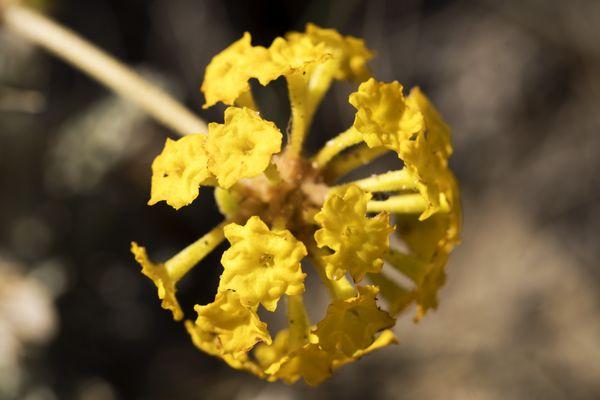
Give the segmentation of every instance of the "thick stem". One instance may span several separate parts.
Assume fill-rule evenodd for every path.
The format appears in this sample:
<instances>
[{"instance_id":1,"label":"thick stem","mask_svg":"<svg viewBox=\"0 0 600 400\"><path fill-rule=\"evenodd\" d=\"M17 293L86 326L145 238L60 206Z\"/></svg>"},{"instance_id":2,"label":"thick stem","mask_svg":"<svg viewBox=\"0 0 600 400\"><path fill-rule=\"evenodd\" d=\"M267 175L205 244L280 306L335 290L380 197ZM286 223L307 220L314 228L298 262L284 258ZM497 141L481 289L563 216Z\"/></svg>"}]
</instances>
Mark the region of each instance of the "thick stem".
<instances>
[{"instance_id":1,"label":"thick stem","mask_svg":"<svg viewBox=\"0 0 600 400\"><path fill-rule=\"evenodd\" d=\"M199 239L182 250L176 255L167 261L165 265L170 277L176 282L179 280L190 270L224 240L223 228L229 221L224 221Z\"/></svg>"},{"instance_id":2,"label":"thick stem","mask_svg":"<svg viewBox=\"0 0 600 400\"><path fill-rule=\"evenodd\" d=\"M171 96L156 86L143 79L139 74L82 38L75 33L63 27L40 14L17 5L8 4L4 10L3 19L4 25L13 32L42 47L90 76L111 89L121 96L136 104L162 124L183 136L190 133L206 133L207 127L204 122Z\"/></svg>"}]
</instances>

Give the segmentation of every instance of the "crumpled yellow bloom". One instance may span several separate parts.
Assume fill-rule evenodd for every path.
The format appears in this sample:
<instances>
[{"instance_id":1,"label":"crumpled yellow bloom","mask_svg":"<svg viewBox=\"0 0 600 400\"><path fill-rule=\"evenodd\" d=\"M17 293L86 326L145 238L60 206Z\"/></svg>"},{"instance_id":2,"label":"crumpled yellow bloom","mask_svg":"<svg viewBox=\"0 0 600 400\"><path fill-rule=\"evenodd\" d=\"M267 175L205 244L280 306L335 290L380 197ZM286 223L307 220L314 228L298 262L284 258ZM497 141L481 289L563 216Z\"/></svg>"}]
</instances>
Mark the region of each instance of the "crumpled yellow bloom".
<instances>
[{"instance_id":1,"label":"crumpled yellow bloom","mask_svg":"<svg viewBox=\"0 0 600 400\"><path fill-rule=\"evenodd\" d=\"M206 147L209 158L208 168L216 177L220 186L227 189L234 185L239 179L255 177L265 171L270 163L272 155L281 151L282 134L272 122L262 119L256 111L246 108L228 107L225 112L224 124L210 123Z\"/></svg>"},{"instance_id":2,"label":"crumpled yellow bloom","mask_svg":"<svg viewBox=\"0 0 600 400\"><path fill-rule=\"evenodd\" d=\"M412 176L419 191L427 203L427 207L420 216L420 220L424 220L439 211L446 211L450 207L449 203L451 200L451 188L453 177L441 158L435 155L425 136L421 135L416 140L404 142L400 153L405 165L407 172Z\"/></svg>"},{"instance_id":3,"label":"crumpled yellow bloom","mask_svg":"<svg viewBox=\"0 0 600 400\"><path fill-rule=\"evenodd\" d=\"M174 208L178 209L191 203L199 194L199 186L207 179L211 177L208 167L208 156L204 148L206 137L200 133L183 137L176 141L167 139L162 153L156 157L152 165L151 197L148 204L153 205L160 201L165 201Z\"/></svg>"},{"instance_id":4,"label":"crumpled yellow bloom","mask_svg":"<svg viewBox=\"0 0 600 400\"><path fill-rule=\"evenodd\" d=\"M450 170L448 174L451 197L450 202L452 206L450 212L435 214L423 222L406 216L399 216L398 222L402 225L401 237L408 246L412 254L424 263L425 272L423 272L423 277L415 289L414 296L418 306L416 316L417 320L423 317L428 310L437 308L438 302L437 294L446 281L445 266L454 247L460 243L461 221L462 217L458 192L458 185Z\"/></svg>"},{"instance_id":5,"label":"crumpled yellow bloom","mask_svg":"<svg viewBox=\"0 0 600 400\"><path fill-rule=\"evenodd\" d=\"M453 151L451 143L451 139L450 128L443 120L437 109L434 106L418 87L414 87L410 92L405 101L414 108L419 110L423 114L425 122L427 140L430 145L431 151L442 160L444 166L447 166L447 160L452 155Z\"/></svg>"},{"instance_id":6,"label":"crumpled yellow bloom","mask_svg":"<svg viewBox=\"0 0 600 400\"><path fill-rule=\"evenodd\" d=\"M164 308L170 309L177 320L184 318L176 297L176 284L226 238L230 244L220 257L223 268L214 302L195 306L197 319L183 322L196 348L220 359L233 368L249 372L268 381L280 380L290 384L302 379L309 385L318 385L340 368L374 351L398 342L392 330L397 314L416 304L416 321L438 304L438 292L446 280L445 266L454 247L458 244L461 227L461 211L458 185L447 163L452 153L450 130L428 98L416 87L405 97L400 82L382 83L372 78L367 62L374 56L362 40L308 23L304 32L291 32L266 47L252 45L249 33L214 57L208 66L202 86L208 108L220 101L228 106L222 123L209 123L207 135L192 135L176 141L168 140L162 153L154 160L150 205L163 200L177 209L194 201L201 186L214 186L214 199L225 220L161 265L150 262L144 249L132 243L132 250L144 273L154 281ZM332 139L316 154L306 158L303 145L316 109L335 80L361 83L348 100L357 111L352 125ZM285 78L290 102L286 147L282 149L283 135L274 124L261 118L249 82L254 79L264 86L280 77ZM301 267L306 255L331 299L323 319L313 322L304 302L306 275ZM404 167L339 184L336 180L391 150L402 160ZM271 312L284 308L288 325L275 335L259 317L260 306ZM392 279L383 261L406 279ZM389 236L395 231L400 239L390 243ZM380 296L387 305L381 309ZM389 224L393 213L395 227Z\"/></svg>"},{"instance_id":7,"label":"crumpled yellow bloom","mask_svg":"<svg viewBox=\"0 0 600 400\"><path fill-rule=\"evenodd\" d=\"M156 264L150 261L145 248L137 245L137 243L131 242L131 250L134 255L136 260L142 267L142 273L153 281L158 290L158 297L162 300L161 304L162 308L167 309L171 311L175 320L181 320L184 316L176 296L176 282L169 274L164 264Z\"/></svg>"},{"instance_id":8,"label":"crumpled yellow bloom","mask_svg":"<svg viewBox=\"0 0 600 400\"><path fill-rule=\"evenodd\" d=\"M236 224L229 224L224 228L225 235L231 244L230 248L224 252L221 261L224 268L220 281L219 291L228 290L234 290L238 293L243 304L252 307L262 304L267 310L272 311L276 309L278 301L282 295L296 295L304 292L304 281L305 275L302 271L300 262L307 254L306 247L287 230L270 230L264 222L257 216L252 216L244 226Z\"/></svg>"},{"instance_id":9,"label":"crumpled yellow bloom","mask_svg":"<svg viewBox=\"0 0 600 400\"><path fill-rule=\"evenodd\" d=\"M358 287L359 295L345 300L339 299L333 301L328 308L325 318L317 324L315 334L319 339L319 345L330 353L335 354L339 352L347 357L351 357L358 351L364 350L374 343L376 333L389 328L395 324L395 320L386 312L380 309L376 303L376 296L380 290L375 286Z\"/></svg>"},{"instance_id":10,"label":"crumpled yellow bloom","mask_svg":"<svg viewBox=\"0 0 600 400\"><path fill-rule=\"evenodd\" d=\"M384 146L389 149L400 153L401 144L424 130L424 121L423 116L419 109L407 102L402 92L403 88L401 84L396 81L389 83L379 82L372 78L366 82L362 83L357 92L352 93L349 98L349 102L357 109L353 126L361 134L363 139L370 148Z\"/></svg>"},{"instance_id":11,"label":"crumpled yellow bloom","mask_svg":"<svg viewBox=\"0 0 600 400\"><path fill-rule=\"evenodd\" d=\"M361 280L367 272L379 272L383 265L383 256L389 245L389 234L394 230L389 224L389 214L381 213L372 218L366 216L367 203L371 197L370 193L365 192L356 186L350 186L337 193L332 193L326 200L321 211L315 215L315 221L322 227L314 233L315 239L319 247L327 247L335 252L322 258L327 263L326 272L329 279L339 279L348 271L356 283Z\"/></svg>"},{"instance_id":12,"label":"crumpled yellow bloom","mask_svg":"<svg viewBox=\"0 0 600 400\"><path fill-rule=\"evenodd\" d=\"M209 355L220 358L224 361L231 367L238 370L244 370L252 373L261 378L265 376L263 370L255 363L248 358L247 354L243 354L235 358L230 354L223 353L219 347L217 347L217 342L214 340L208 340L202 331L198 330L194 322L187 320L184 323L187 331L191 338L194 345Z\"/></svg>"},{"instance_id":13,"label":"crumpled yellow bloom","mask_svg":"<svg viewBox=\"0 0 600 400\"><path fill-rule=\"evenodd\" d=\"M194 327L203 342L214 342L214 348L221 354L231 355L235 359L245 356L249 350L253 348L256 343L263 342L267 344L271 344L271 338L265 323L261 321L255 310L242 304L239 294L231 290L218 292L214 302L204 306L196 305L194 308L198 314Z\"/></svg>"},{"instance_id":14,"label":"crumpled yellow bloom","mask_svg":"<svg viewBox=\"0 0 600 400\"><path fill-rule=\"evenodd\" d=\"M250 92L249 80L254 77L263 85L267 84L278 76L279 69L271 63L268 50L263 46L251 46L251 35L246 32L243 37L214 57L206 69L205 78L201 87L206 99L203 109L210 107L218 102L222 102L228 105L232 105L243 95Z\"/></svg>"},{"instance_id":15,"label":"crumpled yellow bloom","mask_svg":"<svg viewBox=\"0 0 600 400\"><path fill-rule=\"evenodd\" d=\"M313 45L323 45L325 51L331 55L331 61L335 64L331 68L334 78L340 80L349 80L361 82L371 76L367 63L374 55L365 45L364 40L349 36L343 36L333 29L325 29L311 23L307 23L305 33L295 32L291 32L285 36L289 41L296 42L308 38Z\"/></svg>"}]
</instances>

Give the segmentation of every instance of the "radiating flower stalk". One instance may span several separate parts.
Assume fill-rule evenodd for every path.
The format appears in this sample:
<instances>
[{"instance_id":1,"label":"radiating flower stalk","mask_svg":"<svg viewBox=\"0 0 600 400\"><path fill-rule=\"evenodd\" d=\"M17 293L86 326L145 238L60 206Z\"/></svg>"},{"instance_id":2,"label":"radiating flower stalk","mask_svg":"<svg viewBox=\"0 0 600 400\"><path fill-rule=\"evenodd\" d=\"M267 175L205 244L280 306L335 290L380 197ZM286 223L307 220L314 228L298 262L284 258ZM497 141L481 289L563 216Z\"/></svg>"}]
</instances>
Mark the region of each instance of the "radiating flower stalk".
<instances>
[{"instance_id":1,"label":"radiating flower stalk","mask_svg":"<svg viewBox=\"0 0 600 400\"><path fill-rule=\"evenodd\" d=\"M445 279L444 267L459 238L461 216L458 187L447 161L452 152L449 129L425 95L416 87L405 96L402 84L380 82L373 78L366 63L374 56L362 40L308 24L304 33L293 32L274 40L269 47L253 46L248 33L213 58L206 71L202 86L207 108L220 102L227 105L223 123L209 123L207 132L194 133L175 141L167 139L164 149L153 162L150 205L163 201L177 210L194 202L203 186L213 187L216 200L225 221L164 263L151 262L144 248L132 243L132 250L143 271L156 285L163 308L170 310L177 321L183 321L196 347L223 360L233 368L245 370L270 381L281 380L291 384L301 378L315 386L329 377L336 369L397 340L391 330L398 315L416 303L416 321L437 306L437 294ZM357 111L352 126L328 142L318 153L307 159L301 150L317 107L334 81L346 81L358 86L348 101ZM177 283L225 239L231 244L221 257L222 273L213 303L194 306L195 316L185 315L177 300ZM292 112L286 140L277 126L261 117L249 83L253 78L264 86L281 77L286 80ZM322 320L311 322L304 305L305 281L308 273L316 273L332 299ZM346 174L390 151L399 157L398 169L350 182L341 181ZM284 308L289 326L274 335L258 314L261 308L271 313ZM397 272L405 276L403 282L396 278Z\"/></svg>"}]
</instances>

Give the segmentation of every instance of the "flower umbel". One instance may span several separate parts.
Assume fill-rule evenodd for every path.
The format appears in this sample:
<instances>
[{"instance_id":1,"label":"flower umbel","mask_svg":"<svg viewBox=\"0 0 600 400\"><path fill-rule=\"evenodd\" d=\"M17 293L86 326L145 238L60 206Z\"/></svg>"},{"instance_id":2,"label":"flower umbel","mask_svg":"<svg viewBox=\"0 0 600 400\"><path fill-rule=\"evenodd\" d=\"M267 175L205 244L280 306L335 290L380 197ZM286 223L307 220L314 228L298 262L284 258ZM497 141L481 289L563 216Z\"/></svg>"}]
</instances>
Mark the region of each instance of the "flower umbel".
<instances>
[{"instance_id":1,"label":"flower umbel","mask_svg":"<svg viewBox=\"0 0 600 400\"><path fill-rule=\"evenodd\" d=\"M150 205L163 201L177 210L196 201L202 186L213 186L216 203L226 220L164 263L151 263L144 248L132 243L132 250L144 274L155 283L163 307L172 311L175 320L183 320L194 344L206 353L218 357L235 369L245 370L267 380L293 383L300 379L313 386L327 379L336 369L380 348L397 342L392 331L396 316L415 303L415 322L438 305L438 292L446 280L445 266L454 247L460 242L461 214L458 185L447 163L452 152L450 130L428 98L416 87L406 97L399 82L384 83L372 78L367 63L373 55L362 40L308 24L305 32L291 32L283 38L276 38L269 47L253 46L249 33L214 57L207 68L202 88L207 108L219 102L227 104L223 123L210 123L206 134L192 134L176 141L168 140L153 164ZM359 84L348 100L356 110L354 123L327 143L318 153L307 159L301 151L316 109L333 82L341 80ZM226 238L230 245L220 260L223 268L214 302L194 307L197 315L193 321L178 304L176 284ZM287 81L291 112L288 141L282 150L283 135L278 128L259 114L249 81L255 78L263 87L281 76ZM329 295L330 302L323 320L312 322L304 306L305 280L308 271L315 271ZM349 182L341 180L345 175L391 150L400 158L396 169ZM274 334L260 317L261 308L272 313L285 307L288 327ZM388 266L406 278L402 283L389 274Z\"/></svg>"}]
</instances>

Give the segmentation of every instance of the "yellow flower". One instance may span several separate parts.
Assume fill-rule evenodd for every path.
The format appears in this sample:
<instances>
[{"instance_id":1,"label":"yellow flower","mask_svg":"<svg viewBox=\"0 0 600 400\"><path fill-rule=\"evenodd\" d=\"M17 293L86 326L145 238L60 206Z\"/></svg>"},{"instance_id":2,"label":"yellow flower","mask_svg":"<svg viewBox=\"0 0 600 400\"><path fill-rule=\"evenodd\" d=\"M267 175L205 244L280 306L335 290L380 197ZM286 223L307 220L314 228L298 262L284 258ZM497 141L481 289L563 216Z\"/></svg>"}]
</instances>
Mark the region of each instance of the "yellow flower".
<instances>
[{"instance_id":1,"label":"yellow flower","mask_svg":"<svg viewBox=\"0 0 600 400\"><path fill-rule=\"evenodd\" d=\"M315 334L319 339L320 346L331 354L341 353L347 357L353 357L355 353L366 349L374 342L376 333L393 326L396 321L385 312L379 309L376 303L376 296L379 290L376 286L358 287L359 292L357 296L343 300L334 300L328 308L325 318L317 324Z\"/></svg>"},{"instance_id":2,"label":"yellow flower","mask_svg":"<svg viewBox=\"0 0 600 400\"><path fill-rule=\"evenodd\" d=\"M302 377L308 385L315 386L319 384L331 376L333 358L331 354L321 348L316 344L308 343L303 346L295 350L283 358L278 365L278 369L270 374L275 378L281 379L288 384L294 383Z\"/></svg>"},{"instance_id":3,"label":"yellow flower","mask_svg":"<svg viewBox=\"0 0 600 400\"><path fill-rule=\"evenodd\" d=\"M326 272L329 279L340 279L348 270L356 282L360 281L367 272L379 272L383 264L382 257L389 245L388 235L393 231L388 222L389 218L387 213L381 213L372 218L366 216L367 204L371 197L370 193L363 192L358 186L349 186L340 193L333 193L327 199L321 211L315 215L315 221L322 227L314 233L315 239L319 247L327 247L334 251L333 254L323 257L326 264Z\"/></svg>"},{"instance_id":4,"label":"yellow flower","mask_svg":"<svg viewBox=\"0 0 600 400\"><path fill-rule=\"evenodd\" d=\"M232 245L223 255L221 261L224 268L220 281L219 291L230 289L238 293L243 304L250 307L262 304L267 310L272 311L276 309L279 298L284 294L295 295L304 292L304 283L305 274L302 272L300 262L307 254L305 246L299 241L287 230L270 230L267 226L259 217L253 216L247 221L246 225L230 224L225 227L225 235Z\"/></svg>"},{"instance_id":5,"label":"yellow flower","mask_svg":"<svg viewBox=\"0 0 600 400\"><path fill-rule=\"evenodd\" d=\"M430 143L431 150L444 162L445 167L447 164L447 160L453 152L451 143L450 130L449 126L445 123L437 110L429 100L418 87L414 87L410 92L405 101L414 108L420 110L424 117L426 128L427 141Z\"/></svg>"},{"instance_id":6,"label":"yellow flower","mask_svg":"<svg viewBox=\"0 0 600 400\"><path fill-rule=\"evenodd\" d=\"M372 78L366 82L362 83L357 92L352 93L349 98L349 102L357 109L353 126L360 134L369 147L375 147L384 146L389 149L400 153L401 144L424 130L423 116L418 108L406 102L402 90L402 85L396 81L389 83L381 83Z\"/></svg>"},{"instance_id":7,"label":"yellow flower","mask_svg":"<svg viewBox=\"0 0 600 400\"><path fill-rule=\"evenodd\" d=\"M251 46L251 35L246 32L243 37L214 57L206 69L205 77L201 89L205 96L206 100L203 108L207 108L219 102L232 105L243 95L250 92L249 80L256 77L263 86L267 84L278 76L278 70L270 61L269 51L264 46Z\"/></svg>"},{"instance_id":8,"label":"yellow flower","mask_svg":"<svg viewBox=\"0 0 600 400\"><path fill-rule=\"evenodd\" d=\"M191 203L199 194L199 186L211 176L208 167L208 157L204 147L206 136L199 134L186 136L176 141L167 139L162 153L156 157L152 165L151 197L148 204L153 205L160 201L165 201L174 208L178 209Z\"/></svg>"},{"instance_id":9,"label":"yellow flower","mask_svg":"<svg viewBox=\"0 0 600 400\"><path fill-rule=\"evenodd\" d=\"M131 250L134 255L136 260L142 267L142 273L153 281L158 290L158 297L162 300L161 304L162 308L167 309L171 311L175 320L181 320L183 317L183 313L176 297L176 280L171 277L164 264L156 264L151 262L147 255L145 248L137 245L134 241L131 244Z\"/></svg>"},{"instance_id":10,"label":"yellow flower","mask_svg":"<svg viewBox=\"0 0 600 400\"><path fill-rule=\"evenodd\" d=\"M227 189L234 185L239 179L255 177L267 169L271 160L272 155L279 152L281 148L282 134L274 124L261 118L257 112L246 108L229 107L225 112L224 124L213 123L209 124L209 131L206 143L206 150L209 155L208 168L216 177L220 186Z\"/></svg>"},{"instance_id":11,"label":"yellow flower","mask_svg":"<svg viewBox=\"0 0 600 400\"><path fill-rule=\"evenodd\" d=\"M445 266L454 247L460 243L461 219L462 217L457 183L452 174L448 170L452 209L446 213L437 213L423 222L407 216L398 216L398 223L403 227L399 232L403 240L408 246L412 254L424 263L425 272L415 291L415 298L418 306L416 319L421 319L430 308L436 309L438 302L437 295L438 291L444 284L446 279L445 272Z\"/></svg>"},{"instance_id":12,"label":"yellow flower","mask_svg":"<svg viewBox=\"0 0 600 400\"><path fill-rule=\"evenodd\" d=\"M170 309L177 320L183 319L183 312L176 299L176 283L226 238L231 246L220 257L223 268L214 302L203 306L195 305L196 321L186 320L184 325L196 347L239 370L244 370L268 381L281 380L290 384L302 379L309 385L319 385L340 367L397 341L392 329L397 315L416 302L416 321L438 304L438 291L446 280L445 266L453 249L459 242L461 212L458 185L447 164L452 151L450 130L428 98L417 87L405 98L400 82L383 83L372 78L367 63L373 55L362 40L308 23L304 32L292 32L274 40L268 48L252 45L249 33L215 56L208 66L202 87L208 107L220 101L230 106L224 112L224 124L210 123L207 136L195 135L168 142L154 162L150 205L163 200L177 209L194 201L201 185L215 186L214 198L226 220L162 264L152 264L144 249L133 243L131 248L145 275L153 279L164 307ZM303 144L317 108L334 80L363 82L348 100L356 110L354 123L308 159L303 153ZM264 86L280 76L286 80L290 102L286 147L282 150L283 135L274 124L261 118L248 81L255 79ZM307 255L331 299L324 317L314 324L309 315L319 315L304 307L305 275L301 265ZM403 168L335 184L339 178L391 150L403 161ZM266 324L258 316L260 306L273 313L283 303L288 324L272 340ZM383 261L410 281L410 285L389 276ZM389 235L395 230L400 239L390 245ZM377 296L388 302L385 310L379 307ZM394 214L396 226L390 226L389 215ZM357 285L366 277L370 285Z\"/></svg>"},{"instance_id":13,"label":"yellow flower","mask_svg":"<svg viewBox=\"0 0 600 400\"><path fill-rule=\"evenodd\" d=\"M203 342L214 342L214 348L218 350L220 354L227 354L236 359L243 356L259 342L270 344L271 340L266 324L262 322L254 309L245 306L241 303L239 295L235 291L227 290L218 293L214 302L204 306L196 305L194 308L198 315L194 326Z\"/></svg>"},{"instance_id":14,"label":"yellow flower","mask_svg":"<svg viewBox=\"0 0 600 400\"><path fill-rule=\"evenodd\" d=\"M323 44L325 50L332 55L332 61L336 65L332 67L334 78L341 80L363 81L371 75L367 62L373 57L373 53L367 49L363 40L350 36L343 36L333 29L324 29L312 23L307 23L305 33L293 32L286 35L287 39L291 41L299 41L306 37L315 45Z\"/></svg>"},{"instance_id":15,"label":"yellow flower","mask_svg":"<svg viewBox=\"0 0 600 400\"><path fill-rule=\"evenodd\" d=\"M265 375L262 369L257 364L250 360L246 354L243 354L235 358L230 354L224 354L217 346L217 342L214 340L207 340L207 339L203 332L198 330L196 325L191 321L187 320L183 323L195 346L204 352L212 356L217 357L223 360L232 368L240 370L245 370L254 374L259 377L264 377Z\"/></svg>"},{"instance_id":16,"label":"yellow flower","mask_svg":"<svg viewBox=\"0 0 600 400\"><path fill-rule=\"evenodd\" d=\"M420 135L416 140L403 143L400 153L405 165L406 170L413 179L420 193L427 203L427 207L419 218L423 221L439 211L447 211L451 206L451 188L454 178L440 157L436 156L433 151L424 135Z\"/></svg>"}]
</instances>

